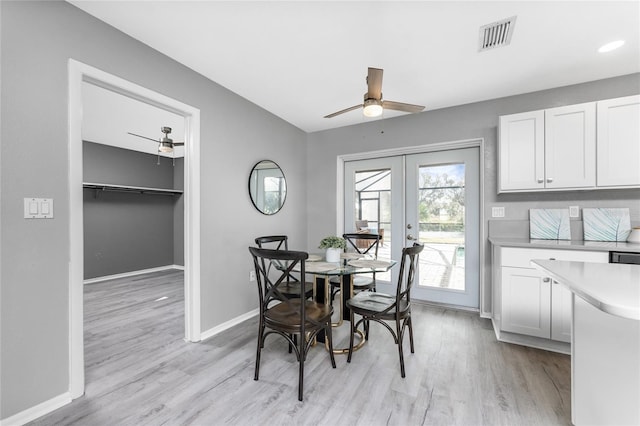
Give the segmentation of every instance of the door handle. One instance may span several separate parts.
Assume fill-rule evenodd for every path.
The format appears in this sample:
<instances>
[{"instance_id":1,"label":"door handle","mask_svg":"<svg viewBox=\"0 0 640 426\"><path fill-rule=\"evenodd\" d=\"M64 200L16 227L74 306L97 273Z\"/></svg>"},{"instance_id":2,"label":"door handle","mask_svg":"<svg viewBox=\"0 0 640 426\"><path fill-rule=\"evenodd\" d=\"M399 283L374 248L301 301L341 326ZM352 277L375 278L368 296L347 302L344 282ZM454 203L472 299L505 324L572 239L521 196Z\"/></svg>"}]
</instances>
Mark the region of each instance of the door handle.
<instances>
[{"instance_id":1,"label":"door handle","mask_svg":"<svg viewBox=\"0 0 640 426\"><path fill-rule=\"evenodd\" d=\"M408 239L406 240L414 240L414 238L411 234L407 234L406 238Z\"/></svg>"}]
</instances>

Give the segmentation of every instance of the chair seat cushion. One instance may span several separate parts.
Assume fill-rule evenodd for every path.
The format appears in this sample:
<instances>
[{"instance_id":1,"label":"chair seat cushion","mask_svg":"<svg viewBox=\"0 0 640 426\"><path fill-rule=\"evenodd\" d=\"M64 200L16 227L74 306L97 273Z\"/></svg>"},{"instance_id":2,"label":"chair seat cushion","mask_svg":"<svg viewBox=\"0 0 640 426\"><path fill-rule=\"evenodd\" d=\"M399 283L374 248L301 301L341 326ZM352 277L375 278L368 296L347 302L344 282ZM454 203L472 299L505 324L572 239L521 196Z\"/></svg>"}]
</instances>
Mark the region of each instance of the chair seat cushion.
<instances>
[{"instance_id":1,"label":"chair seat cushion","mask_svg":"<svg viewBox=\"0 0 640 426\"><path fill-rule=\"evenodd\" d=\"M360 314L373 314L383 312L394 304L396 300L395 296L377 292L360 292L346 302L347 306L351 309ZM409 306L405 300L401 300L400 311L401 315L409 311ZM393 308L392 311L383 315L382 318L386 318L393 319L395 310Z\"/></svg>"},{"instance_id":2,"label":"chair seat cushion","mask_svg":"<svg viewBox=\"0 0 640 426\"><path fill-rule=\"evenodd\" d=\"M290 329L293 331L301 325L300 308L301 299L297 298L282 302L269 308L265 313L265 319L268 325L273 328L284 329ZM305 326L309 331L322 326L318 323L320 323L330 318L333 312L333 307L321 304L314 301L306 300L305 309L305 315L307 319Z\"/></svg>"}]
</instances>

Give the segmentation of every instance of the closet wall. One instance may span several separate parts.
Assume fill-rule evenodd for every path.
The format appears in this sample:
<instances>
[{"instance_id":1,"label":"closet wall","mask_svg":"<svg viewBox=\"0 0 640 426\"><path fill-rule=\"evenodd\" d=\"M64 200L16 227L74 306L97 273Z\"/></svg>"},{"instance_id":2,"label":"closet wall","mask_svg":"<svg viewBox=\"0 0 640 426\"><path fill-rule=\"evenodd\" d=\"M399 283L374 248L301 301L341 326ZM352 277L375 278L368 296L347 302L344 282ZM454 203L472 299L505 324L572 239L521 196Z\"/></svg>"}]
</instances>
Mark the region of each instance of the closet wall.
<instances>
[{"instance_id":1,"label":"closet wall","mask_svg":"<svg viewBox=\"0 0 640 426\"><path fill-rule=\"evenodd\" d=\"M183 219L183 194L172 195L94 190L84 188L84 278L88 279L171 265L183 265L184 254ZM157 188L182 189L183 173L183 159L176 159L175 167L170 159L161 157L157 166L157 156L110 146L85 141L83 149L83 182Z\"/></svg>"}]
</instances>

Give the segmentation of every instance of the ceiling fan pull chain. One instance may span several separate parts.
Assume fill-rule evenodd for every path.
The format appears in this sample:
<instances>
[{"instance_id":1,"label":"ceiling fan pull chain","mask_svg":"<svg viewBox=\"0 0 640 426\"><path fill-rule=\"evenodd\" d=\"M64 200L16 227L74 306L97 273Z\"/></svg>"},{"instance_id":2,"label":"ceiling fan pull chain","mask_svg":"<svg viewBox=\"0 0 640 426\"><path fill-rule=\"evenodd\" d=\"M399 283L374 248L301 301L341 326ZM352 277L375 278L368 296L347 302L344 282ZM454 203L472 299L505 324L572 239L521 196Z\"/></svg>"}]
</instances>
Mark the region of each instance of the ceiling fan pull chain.
<instances>
[{"instance_id":1,"label":"ceiling fan pull chain","mask_svg":"<svg viewBox=\"0 0 640 426\"><path fill-rule=\"evenodd\" d=\"M157 159L157 164L159 167L160 163L160 155L158 152Z\"/></svg>"}]
</instances>

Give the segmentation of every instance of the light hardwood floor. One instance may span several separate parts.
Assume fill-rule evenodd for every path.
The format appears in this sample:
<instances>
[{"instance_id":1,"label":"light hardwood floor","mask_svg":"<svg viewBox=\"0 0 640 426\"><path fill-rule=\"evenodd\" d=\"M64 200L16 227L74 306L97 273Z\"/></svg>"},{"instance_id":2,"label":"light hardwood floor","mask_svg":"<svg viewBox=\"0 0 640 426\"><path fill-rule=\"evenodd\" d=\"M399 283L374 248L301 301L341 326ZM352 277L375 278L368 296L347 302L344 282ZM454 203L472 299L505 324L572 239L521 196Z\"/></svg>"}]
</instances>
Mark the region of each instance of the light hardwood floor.
<instances>
[{"instance_id":1,"label":"light hardwood floor","mask_svg":"<svg viewBox=\"0 0 640 426\"><path fill-rule=\"evenodd\" d=\"M379 325L372 324L369 342L346 364L346 356L336 355L337 368L332 370L327 352L318 344L306 360L304 402L297 401L297 363L281 338L270 336L263 351L260 381L253 380L258 319L251 319L201 343L183 342L183 273L175 271L158 273L88 285L85 289L85 326L86 394L70 404L33 422L38 425L403 425L570 425L570 358L564 355L497 342L489 322L473 313L422 305L413 306L416 353L410 354L407 346L405 357L407 378L400 378L397 349L390 334ZM338 332L337 346L347 345L344 325Z\"/></svg>"}]
</instances>

